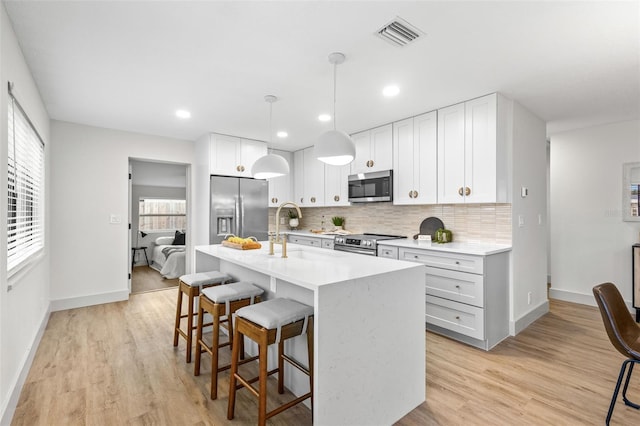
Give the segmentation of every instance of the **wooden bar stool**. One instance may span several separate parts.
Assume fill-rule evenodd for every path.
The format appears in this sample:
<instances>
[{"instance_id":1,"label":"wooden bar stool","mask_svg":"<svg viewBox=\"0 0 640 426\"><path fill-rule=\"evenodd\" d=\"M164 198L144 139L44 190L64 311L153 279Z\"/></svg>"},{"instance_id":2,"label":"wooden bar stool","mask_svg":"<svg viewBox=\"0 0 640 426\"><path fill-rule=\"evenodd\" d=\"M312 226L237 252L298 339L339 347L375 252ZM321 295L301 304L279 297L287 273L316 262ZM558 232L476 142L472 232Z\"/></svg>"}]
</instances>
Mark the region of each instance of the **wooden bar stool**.
<instances>
[{"instance_id":1,"label":"wooden bar stool","mask_svg":"<svg viewBox=\"0 0 640 426\"><path fill-rule=\"evenodd\" d=\"M313 411L313 307L289 299L277 298L257 304L245 307L236 311L236 319L234 333L227 418L231 421L234 417L236 391L243 386L258 398L258 426L264 426L267 419L301 402L310 397ZM310 388L309 392L267 413L267 379L270 374L278 373L278 390L280 394L284 393L284 360L309 376ZM245 336L258 344L259 376L251 379L245 379L238 372L238 366L253 359L240 360L240 343ZM284 340L307 333L308 365L307 369L295 360L284 353ZM268 345L278 343L278 367L268 372ZM255 388L250 384L259 381L259 389Z\"/></svg>"},{"instance_id":2,"label":"wooden bar stool","mask_svg":"<svg viewBox=\"0 0 640 426\"><path fill-rule=\"evenodd\" d=\"M211 355L211 399L217 399L217 377L219 372L229 369L231 364L219 367L219 348L232 345L233 339L233 315L236 310L260 301L259 297L265 291L249 282L237 282L221 286L211 287L203 289L199 299L194 375L198 376L200 372L200 366L201 354L203 349ZM209 347L203 340L204 313L209 313L213 318L212 343ZM219 343L220 326L227 326L229 338L227 342Z\"/></svg>"},{"instance_id":3,"label":"wooden bar stool","mask_svg":"<svg viewBox=\"0 0 640 426\"><path fill-rule=\"evenodd\" d=\"M191 363L192 339L194 326L193 322L194 310L194 300L199 294L202 288L209 287L225 283L232 279L229 275L216 271L204 272L184 275L179 278L178 295L175 321L173 346L177 347L179 336L186 338L186 362ZM182 315L182 304L183 294L186 294L188 299L188 307L187 314ZM186 332L180 328L181 319L187 318L187 330Z\"/></svg>"}]
</instances>

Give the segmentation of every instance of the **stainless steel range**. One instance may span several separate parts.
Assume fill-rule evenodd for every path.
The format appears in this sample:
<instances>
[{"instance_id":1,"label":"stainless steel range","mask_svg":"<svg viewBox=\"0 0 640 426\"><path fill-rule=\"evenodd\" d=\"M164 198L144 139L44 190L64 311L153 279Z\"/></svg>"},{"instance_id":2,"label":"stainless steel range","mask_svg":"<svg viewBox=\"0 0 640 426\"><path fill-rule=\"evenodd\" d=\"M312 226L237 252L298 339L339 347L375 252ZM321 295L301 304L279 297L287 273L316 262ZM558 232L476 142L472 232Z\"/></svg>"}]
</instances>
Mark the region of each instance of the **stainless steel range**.
<instances>
[{"instance_id":1,"label":"stainless steel range","mask_svg":"<svg viewBox=\"0 0 640 426\"><path fill-rule=\"evenodd\" d=\"M362 234L346 235L347 236L340 235L334 236L334 250L350 252L374 256L377 256L377 246L378 242L385 240L407 238L404 236L390 235L367 233Z\"/></svg>"}]
</instances>

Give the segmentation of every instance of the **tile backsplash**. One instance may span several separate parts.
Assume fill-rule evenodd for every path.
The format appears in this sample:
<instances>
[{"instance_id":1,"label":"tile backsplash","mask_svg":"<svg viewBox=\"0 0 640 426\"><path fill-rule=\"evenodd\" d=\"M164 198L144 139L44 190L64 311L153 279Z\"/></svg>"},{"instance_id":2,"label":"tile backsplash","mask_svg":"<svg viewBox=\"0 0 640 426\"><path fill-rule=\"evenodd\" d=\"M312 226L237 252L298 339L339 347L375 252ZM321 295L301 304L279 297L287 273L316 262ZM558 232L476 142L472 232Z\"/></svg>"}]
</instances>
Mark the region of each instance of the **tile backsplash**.
<instances>
[{"instance_id":1,"label":"tile backsplash","mask_svg":"<svg viewBox=\"0 0 640 426\"><path fill-rule=\"evenodd\" d=\"M301 208L302 216L298 230L306 231L321 229L323 218L327 229L332 229L331 217L336 216L345 216L345 229L354 233L366 232L399 235L410 237L418 233L422 220L434 216L442 220L446 228L452 231L454 241L511 244L511 204L470 204L399 206L388 203L369 203L345 207ZM269 208L269 228L273 232L275 208ZM289 229L288 223L287 208L283 208L281 214L285 219L284 229Z\"/></svg>"}]
</instances>

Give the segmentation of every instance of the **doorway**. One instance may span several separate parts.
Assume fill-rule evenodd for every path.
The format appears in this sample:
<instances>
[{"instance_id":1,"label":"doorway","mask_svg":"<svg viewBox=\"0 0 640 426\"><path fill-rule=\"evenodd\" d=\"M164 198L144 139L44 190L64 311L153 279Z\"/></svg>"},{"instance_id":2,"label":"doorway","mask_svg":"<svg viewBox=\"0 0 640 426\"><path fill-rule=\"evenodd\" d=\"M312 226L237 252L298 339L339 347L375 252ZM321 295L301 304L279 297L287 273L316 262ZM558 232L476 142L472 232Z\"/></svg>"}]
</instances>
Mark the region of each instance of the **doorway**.
<instances>
[{"instance_id":1,"label":"doorway","mask_svg":"<svg viewBox=\"0 0 640 426\"><path fill-rule=\"evenodd\" d=\"M129 182L129 212L130 234L129 238L130 266L130 293L134 294L171 288L178 286L178 277L185 273L187 253L186 238L189 220L188 201L188 165L129 158L130 177Z\"/></svg>"}]
</instances>

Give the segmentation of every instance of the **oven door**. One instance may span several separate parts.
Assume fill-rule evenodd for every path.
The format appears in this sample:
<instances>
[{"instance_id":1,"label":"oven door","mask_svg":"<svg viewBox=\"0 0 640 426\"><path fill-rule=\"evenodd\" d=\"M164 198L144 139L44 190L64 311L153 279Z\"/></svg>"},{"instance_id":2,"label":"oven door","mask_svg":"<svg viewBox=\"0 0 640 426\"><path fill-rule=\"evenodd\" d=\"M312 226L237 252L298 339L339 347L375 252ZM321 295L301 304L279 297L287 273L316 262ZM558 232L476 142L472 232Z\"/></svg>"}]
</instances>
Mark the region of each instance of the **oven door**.
<instances>
[{"instance_id":1,"label":"oven door","mask_svg":"<svg viewBox=\"0 0 640 426\"><path fill-rule=\"evenodd\" d=\"M363 248L346 246L334 244L334 250L361 254L373 256L377 256L377 254L376 250L374 250Z\"/></svg>"}]
</instances>

